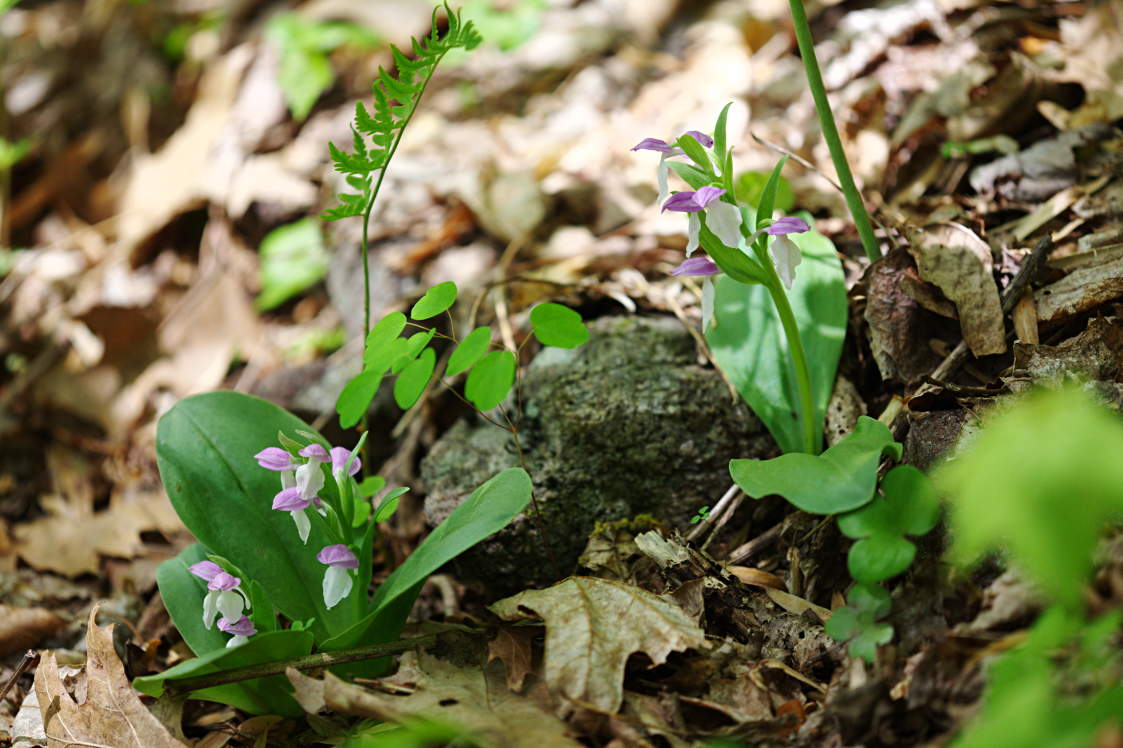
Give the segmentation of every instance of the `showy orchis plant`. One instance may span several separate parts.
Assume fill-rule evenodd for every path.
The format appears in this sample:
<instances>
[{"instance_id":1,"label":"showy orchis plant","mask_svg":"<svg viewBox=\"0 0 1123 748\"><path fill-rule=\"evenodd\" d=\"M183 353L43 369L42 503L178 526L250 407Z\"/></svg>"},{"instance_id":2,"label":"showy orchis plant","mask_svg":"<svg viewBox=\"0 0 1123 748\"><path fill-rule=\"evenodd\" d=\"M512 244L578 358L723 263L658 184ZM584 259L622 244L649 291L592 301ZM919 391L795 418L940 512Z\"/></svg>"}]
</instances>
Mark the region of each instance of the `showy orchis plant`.
<instances>
[{"instance_id":1,"label":"showy orchis plant","mask_svg":"<svg viewBox=\"0 0 1123 748\"><path fill-rule=\"evenodd\" d=\"M397 639L420 587L429 575L521 514L532 498L531 480L523 468L505 469L475 490L371 594L372 558L377 525L390 519L405 488L396 488L374 504L386 481L374 475L357 483L366 431L353 449L333 446L300 419L266 401L233 392L212 392L181 400L159 420L157 458L163 483L179 516L199 542L159 567L157 579L163 601L180 634L197 657L159 674L136 679L134 687L155 697L176 686L253 713L302 714L285 679L271 676L212 688L197 684L232 668L290 661L317 652L347 664L347 673L378 676L385 667L383 644ZM425 394L436 370L437 353L429 344L439 335L456 343L444 375L468 372L464 398L482 412L498 408L510 390L517 370L515 352L490 349L491 329L480 326L458 341L451 326L446 336L433 327L402 338L405 327L447 313L458 293L454 283L434 285L410 310L411 323L398 311L369 328L370 294L367 258L367 223L387 166L438 62L449 49L476 46L479 35L446 7L449 29L441 35L434 17L431 36L412 45L414 60L393 49L399 79L382 70L374 88L374 113L357 106L353 155L331 147L332 160L358 193L340 196L341 204L327 212L330 219L362 215L366 330L362 372L344 387L337 406L345 429L361 421L382 379L396 375L394 398L402 408L410 408ZM530 311L533 333L544 346L575 347L589 336L577 312L547 302Z\"/></svg>"},{"instance_id":2,"label":"showy orchis plant","mask_svg":"<svg viewBox=\"0 0 1123 748\"><path fill-rule=\"evenodd\" d=\"M661 209L684 212L689 214L688 257L700 246L709 257L689 258L672 272L676 275L699 275L707 277L703 287L703 327L708 327L713 314L714 287L708 278L721 272L743 285L763 285L768 290L784 331L796 380L802 451L813 454L818 451L820 436L811 379L798 325L786 292L792 286L801 256L799 249L787 238L789 234L807 232L810 226L800 218L786 217L773 221L772 212L777 186L786 157L776 165L756 207L754 220L735 200L732 149L726 147L727 105L718 117L713 138L692 130L671 143L650 137L641 141L631 150L651 150L661 153L659 176L661 192L666 182L666 169L674 170L693 190L675 192L662 203ZM669 160L680 155L688 156L693 164Z\"/></svg>"}]
</instances>

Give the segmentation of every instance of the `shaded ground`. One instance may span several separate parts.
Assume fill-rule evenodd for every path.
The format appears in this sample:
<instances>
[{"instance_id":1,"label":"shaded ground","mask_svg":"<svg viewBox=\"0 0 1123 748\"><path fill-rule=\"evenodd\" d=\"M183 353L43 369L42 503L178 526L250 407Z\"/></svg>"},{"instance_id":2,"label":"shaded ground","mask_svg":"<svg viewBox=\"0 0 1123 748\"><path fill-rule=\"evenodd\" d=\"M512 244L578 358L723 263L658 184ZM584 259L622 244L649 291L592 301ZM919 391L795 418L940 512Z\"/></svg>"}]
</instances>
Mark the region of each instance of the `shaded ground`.
<instances>
[{"instance_id":1,"label":"shaded ground","mask_svg":"<svg viewBox=\"0 0 1123 748\"><path fill-rule=\"evenodd\" d=\"M1084 372L1118 403L1123 344L1116 314L1123 287L1123 133L1123 3L981 3L964 0L813 4L810 10L832 105L887 256L867 268L822 144L783 2L566 1L521 4L517 19L473 5L484 36L500 41L442 65L387 176L372 230L375 315L406 306L432 283L453 279L473 298L501 279L520 279L482 298L479 315L509 336L526 327L526 309L547 296L580 308L589 319L634 314L698 327L700 287L668 276L687 241L681 216L658 212L652 159L627 150L642 138L708 128L726 102L740 169L767 172L782 150L798 157L787 171L795 201L837 245L847 271L852 315L830 427L842 431L861 413L887 416L911 463L928 467L993 398L1055 372ZM161 490L154 463L155 421L178 397L224 387L270 397L345 442L334 423L334 396L358 363L361 298L357 221L322 225L296 255L266 251L270 231L319 212L341 185L328 167L327 142L347 143L354 102L389 57L380 46L343 45L324 57L335 76L304 119L290 110L313 53L276 37L276 3L129 3L25 2L0 18L4 114L0 137L28 147L0 185L0 248L0 338L0 655L0 738L36 734L30 671L17 673L25 648L53 649L62 663L81 664L89 609L102 600L102 624L119 621L117 652L133 675L159 670L188 655L154 592L155 567L190 542ZM953 582L940 562L941 533L927 537L921 563L894 584L896 640L865 667L824 634L816 611L836 608L846 588L844 537L775 499L743 502L697 526L685 520L702 505L718 503L726 456L671 526L707 550L662 573L635 543L646 523L599 526L583 555L585 574L670 594L704 623L714 650L676 654L653 670L643 654L589 676L620 691L615 703L562 695L542 665L542 630L505 626L483 608L499 591L442 574L426 586L417 618L490 624L490 645L475 641L476 668L425 653L408 657L399 680L417 691L508 695L505 732L468 698L457 718L512 746L531 738L540 745L690 745L713 735L803 745L910 745L942 740L969 715L983 688L979 661L988 643L1029 624L1040 605L1016 576L995 567ZM454 398L439 394L405 419L388 398L375 406L372 440L391 484L418 486L421 461L464 413ZM211 746L312 741L309 722L256 720L210 703L188 702L182 721L191 744ZM411 0L373 0L358 7L321 0L297 8L308 20L350 20L399 45L427 29L429 5ZM426 530L421 490L390 527L378 560L382 572L398 564ZM1120 605L1119 559L1107 553L1093 593L1104 607ZM387 706L350 712L329 700L332 731ZM709 367L701 347L684 354L690 368ZM283 86L285 64L305 71Z\"/></svg>"}]
</instances>

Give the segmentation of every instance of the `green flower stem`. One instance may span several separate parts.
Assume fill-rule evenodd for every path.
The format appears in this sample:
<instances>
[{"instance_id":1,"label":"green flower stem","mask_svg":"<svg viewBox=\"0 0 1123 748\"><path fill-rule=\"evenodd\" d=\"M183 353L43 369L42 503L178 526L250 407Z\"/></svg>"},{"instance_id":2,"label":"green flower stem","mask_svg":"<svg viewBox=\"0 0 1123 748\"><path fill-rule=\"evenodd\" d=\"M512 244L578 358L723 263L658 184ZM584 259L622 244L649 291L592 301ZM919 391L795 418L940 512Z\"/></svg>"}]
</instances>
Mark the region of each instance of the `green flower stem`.
<instances>
[{"instance_id":1,"label":"green flower stem","mask_svg":"<svg viewBox=\"0 0 1123 748\"><path fill-rule=\"evenodd\" d=\"M804 64L807 80L817 111L824 139L828 146L846 201L867 256L871 262L878 260L882 255L862 198L855 185L830 107L815 53L813 41L802 0L789 0L789 4L799 51Z\"/></svg>"},{"instance_id":2,"label":"green flower stem","mask_svg":"<svg viewBox=\"0 0 1123 748\"><path fill-rule=\"evenodd\" d=\"M783 327L796 377L796 383L800 406L800 417L803 435L804 451L808 454L817 454L816 441L816 418L811 380L806 357L795 316L782 283L773 264L768 256L767 247L768 237L764 236L754 242L754 250L760 264L767 276L765 286L769 291Z\"/></svg>"}]
</instances>

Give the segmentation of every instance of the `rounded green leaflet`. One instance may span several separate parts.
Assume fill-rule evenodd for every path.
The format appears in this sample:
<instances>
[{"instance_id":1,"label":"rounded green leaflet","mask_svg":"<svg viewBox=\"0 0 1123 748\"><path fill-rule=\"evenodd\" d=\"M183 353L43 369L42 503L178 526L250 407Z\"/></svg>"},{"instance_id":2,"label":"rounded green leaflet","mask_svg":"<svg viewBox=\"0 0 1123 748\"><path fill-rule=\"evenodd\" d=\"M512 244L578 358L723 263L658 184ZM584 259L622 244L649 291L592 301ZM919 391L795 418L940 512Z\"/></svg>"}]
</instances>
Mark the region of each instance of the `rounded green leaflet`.
<instances>
[{"instance_id":1,"label":"rounded green leaflet","mask_svg":"<svg viewBox=\"0 0 1123 748\"><path fill-rule=\"evenodd\" d=\"M491 328L482 325L469 333L457 346L450 358L446 370L447 376L453 376L469 369L473 366L486 354L491 341Z\"/></svg>"},{"instance_id":2,"label":"rounded green leaflet","mask_svg":"<svg viewBox=\"0 0 1123 748\"><path fill-rule=\"evenodd\" d=\"M436 355L432 348L426 348L418 358L410 362L400 373L395 382L393 390L395 400L401 409L407 409L413 406L423 393L435 367Z\"/></svg>"},{"instance_id":3,"label":"rounded green leaflet","mask_svg":"<svg viewBox=\"0 0 1123 748\"><path fill-rule=\"evenodd\" d=\"M562 348L574 348L588 341L589 333L579 313L560 304L548 302L537 306L531 311L530 319L535 337L544 345Z\"/></svg>"},{"instance_id":4,"label":"rounded green leaflet","mask_svg":"<svg viewBox=\"0 0 1123 748\"><path fill-rule=\"evenodd\" d=\"M366 338L366 349L372 349L387 343L397 337L403 330L407 321L405 315L401 312L394 312L385 316L371 328Z\"/></svg>"},{"instance_id":5,"label":"rounded green leaflet","mask_svg":"<svg viewBox=\"0 0 1123 748\"><path fill-rule=\"evenodd\" d=\"M469 373L465 387L465 396L474 405L482 411L491 410L501 403L513 386L516 364L515 356L509 351L503 350L493 352L485 356Z\"/></svg>"},{"instance_id":6,"label":"rounded green leaflet","mask_svg":"<svg viewBox=\"0 0 1123 748\"><path fill-rule=\"evenodd\" d=\"M340 423L343 428L350 428L359 422L372 400L382 378L382 373L377 371L364 371L349 381L342 390L336 404L336 410L340 418Z\"/></svg>"},{"instance_id":7,"label":"rounded green leaflet","mask_svg":"<svg viewBox=\"0 0 1123 748\"><path fill-rule=\"evenodd\" d=\"M429 343L435 335L437 329L433 328L426 332L418 332L408 338L402 352L397 359L391 366L391 372L395 374L399 373L411 362L415 360L419 354Z\"/></svg>"},{"instance_id":8,"label":"rounded green leaflet","mask_svg":"<svg viewBox=\"0 0 1123 748\"><path fill-rule=\"evenodd\" d=\"M456 299L458 290L456 284L450 280L431 287L413 307L410 313L410 317L415 320L423 320L431 318L444 312L452 306Z\"/></svg>"}]
</instances>

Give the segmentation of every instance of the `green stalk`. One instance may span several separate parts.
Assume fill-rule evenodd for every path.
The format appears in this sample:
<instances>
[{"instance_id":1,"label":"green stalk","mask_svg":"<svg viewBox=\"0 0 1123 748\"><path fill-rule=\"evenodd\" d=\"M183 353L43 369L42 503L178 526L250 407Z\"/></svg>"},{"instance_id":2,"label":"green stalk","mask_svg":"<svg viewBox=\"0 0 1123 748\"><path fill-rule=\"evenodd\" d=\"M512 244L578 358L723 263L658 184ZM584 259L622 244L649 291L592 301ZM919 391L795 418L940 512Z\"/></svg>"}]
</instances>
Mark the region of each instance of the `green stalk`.
<instances>
[{"instance_id":1,"label":"green stalk","mask_svg":"<svg viewBox=\"0 0 1123 748\"><path fill-rule=\"evenodd\" d=\"M816 416L812 386L808 365L797 322L785 290L776 270L767 254L768 237L764 236L754 242L754 249L760 264L768 277L764 284L771 296L783 327L796 377L796 384L800 407L799 415L803 432L804 452L813 455L817 454L816 441Z\"/></svg>"},{"instance_id":2,"label":"green stalk","mask_svg":"<svg viewBox=\"0 0 1123 748\"><path fill-rule=\"evenodd\" d=\"M802 0L788 0L798 46L804 65L808 83L817 111L824 139L828 146L848 206L866 254L871 262L878 260L881 254L866 208L854 182L829 104L814 49L814 45Z\"/></svg>"},{"instance_id":3,"label":"green stalk","mask_svg":"<svg viewBox=\"0 0 1123 748\"><path fill-rule=\"evenodd\" d=\"M366 336L370 329L370 314L371 306L369 268L368 261L368 227L371 214L386 172L395 154L404 133L417 109L419 104L436 69L447 52L440 55L430 68L422 84L412 107L404 120L387 153L386 161L380 170L369 201L362 215L363 220L361 246L361 256L363 267L364 289L364 345L363 350L365 361L366 349Z\"/></svg>"}]
</instances>

